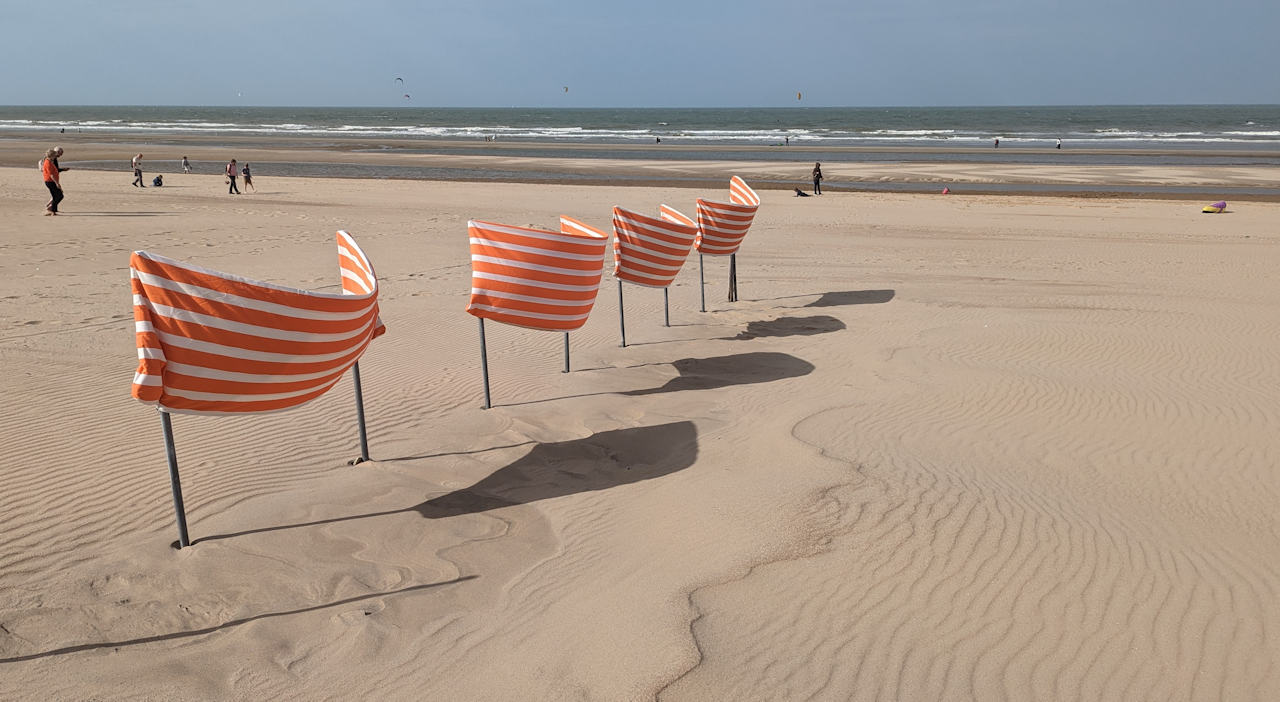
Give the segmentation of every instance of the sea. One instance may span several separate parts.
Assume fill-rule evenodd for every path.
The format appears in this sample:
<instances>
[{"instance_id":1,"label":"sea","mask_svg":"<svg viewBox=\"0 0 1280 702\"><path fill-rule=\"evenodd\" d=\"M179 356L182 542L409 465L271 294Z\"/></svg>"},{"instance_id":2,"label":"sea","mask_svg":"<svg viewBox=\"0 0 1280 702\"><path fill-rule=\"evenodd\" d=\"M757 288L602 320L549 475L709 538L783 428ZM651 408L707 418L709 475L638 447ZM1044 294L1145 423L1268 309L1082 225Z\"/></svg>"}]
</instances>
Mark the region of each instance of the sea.
<instances>
[{"instance_id":1,"label":"sea","mask_svg":"<svg viewBox=\"0 0 1280 702\"><path fill-rule=\"evenodd\" d=\"M1124 165L1280 165L1280 105L1144 105L1140 106L684 108L554 108L58 106L0 106L0 138L69 132L105 140L161 143L170 138L194 138L211 144L240 137L273 137L283 146L430 153L488 153L485 144L502 141L507 156L631 159L869 161L942 161ZM392 166L364 166L342 172L363 177L450 178L449 173ZM328 164L261 164L265 172L293 175L333 175ZM804 147L802 157L786 147ZM522 179L538 176L522 171ZM563 180L564 173L546 175Z\"/></svg>"}]
</instances>

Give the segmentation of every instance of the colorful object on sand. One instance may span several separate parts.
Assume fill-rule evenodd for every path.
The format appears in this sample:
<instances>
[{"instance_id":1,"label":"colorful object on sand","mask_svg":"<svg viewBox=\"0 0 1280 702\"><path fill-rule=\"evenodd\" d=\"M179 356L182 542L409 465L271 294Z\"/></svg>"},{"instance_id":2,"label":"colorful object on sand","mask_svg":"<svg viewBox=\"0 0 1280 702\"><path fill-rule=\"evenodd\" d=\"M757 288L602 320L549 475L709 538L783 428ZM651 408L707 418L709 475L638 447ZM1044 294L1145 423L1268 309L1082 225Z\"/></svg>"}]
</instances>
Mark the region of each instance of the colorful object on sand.
<instances>
[{"instance_id":1,"label":"colorful object on sand","mask_svg":"<svg viewBox=\"0 0 1280 702\"><path fill-rule=\"evenodd\" d=\"M274 285L195 266L142 251L133 252L130 265L139 366L133 381L132 396L145 403L157 405L162 411L193 414L237 414L283 410L300 405L325 393L358 361L372 339L386 332L378 316L378 283L372 266L350 235L340 230L336 236L343 294L314 292Z\"/></svg>"},{"instance_id":2,"label":"colorful object on sand","mask_svg":"<svg viewBox=\"0 0 1280 702\"><path fill-rule=\"evenodd\" d=\"M941 194L949 194L950 192L949 187L944 186L943 191L942 189Z\"/></svg>"},{"instance_id":3,"label":"colorful object on sand","mask_svg":"<svg viewBox=\"0 0 1280 702\"><path fill-rule=\"evenodd\" d=\"M752 223L760 202L758 195L739 176L732 176L730 184L730 203L724 203L699 198L696 203L698 234L695 241L695 247L700 254L721 256L735 254Z\"/></svg>"},{"instance_id":4,"label":"colorful object on sand","mask_svg":"<svg viewBox=\"0 0 1280 702\"><path fill-rule=\"evenodd\" d=\"M730 256L728 301L737 301L736 254L753 220L760 203L760 198L739 176L732 176L730 184L730 202L726 203L707 200L700 198L696 201L696 218L698 233L694 246L699 254L701 311L706 312L702 267L702 255Z\"/></svg>"},{"instance_id":5,"label":"colorful object on sand","mask_svg":"<svg viewBox=\"0 0 1280 702\"><path fill-rule=\"evenodd\" d=\"M1202 213L1221 213L1226 210L1227 204L1225 201L1219 201L1206 206L1202 209Z\"/></svg>"},{"instance_id":6,"label":"colorful object on sand","mask_svg":"<svg viewBox=\"0 0 1280 702\"><path fill-rule=\"evenodd\" d=\"M619 207L613 209L615 277L638 285L652 287L666 287L672 282L682 267L693 245L697 232L694 220L664 204L660 206L659 217L652 217Z\"/></svg>"},{"instance_id":7,"label":"colorful object on sand","mask_svg":"<svg viewBox=\"0 0 1280 702\"><path fill-rule=\"evenodd\" d=\"M485 409L491 407L491 400L485 336L485 319L530 329L564 332L564 372L570 372L569 332L585 325L600 287L608 238L606 234L572 218L560 216L560 232L477 221L467 222L473 271L471 295L466 311L479 319L479 333Z\"/></svg>"},{"instance_id":8,"label":"colorful object on sand","mask_svg":"<svg viewBox=\"0 0 1280 702\"><path fill-rule=\"evenodd\" d=\"M585 323L596 299L603 271L602 267L608 243L607 235L574 219L562 215L560 232L479 221L468 221L473 274L470 300L466 310L474 316L531 329L566 332L578 329Z\"/></svg>"},{"instance_id":9,"label":"colorful object on sand","mask_svg":"<svg viewBox=\"0 0 1280 702\"><path fill-rule=\"evenodd\" d=\"M626 346L625 310L623 300L623 281L646 287L662 288L664 297L664 317L666 326L670 326L669 315L668 288L681 269L693 245L698 229L694 220L663 203L656 218L619 207L613 209L615 277L618 281L619 313L622 346Z\"/></svg>"}]
</instances>

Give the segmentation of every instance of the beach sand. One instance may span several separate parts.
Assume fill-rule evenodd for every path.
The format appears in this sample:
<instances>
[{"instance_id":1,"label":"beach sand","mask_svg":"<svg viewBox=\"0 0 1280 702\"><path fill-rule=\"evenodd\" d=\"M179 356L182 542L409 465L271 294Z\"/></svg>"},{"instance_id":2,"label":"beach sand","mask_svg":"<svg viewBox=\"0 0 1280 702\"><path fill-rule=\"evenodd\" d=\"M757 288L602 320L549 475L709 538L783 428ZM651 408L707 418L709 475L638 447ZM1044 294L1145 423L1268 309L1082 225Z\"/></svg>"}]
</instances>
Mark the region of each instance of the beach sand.
<instances>
[{"instance_id":1,"label":"beach sand","mask_svg":"<svg viewBox=\"0 0 1280 702\"><path fill-rule=\"evenodd\" d=\"M739 302L726 302L727 260L706 259L707 313L699 313L698 260L692 257L671 291L671 327L664 327L658 290L626 288L627 348L619 348L617 284L607 275L588 325L572 335L572 373L562 374L561 335L487 325L494 408L483 410L476 320L464 312L469 290L468 218L553 228L562 212L608 230L613 205L654 212L662 201L692 214L695 196L727 196L721 189L256 177L259 193L230 197L218 175L167 175L165 188L131 189L129 172L68 171L63 217L41 217L46 194L33 167L0 168L0 342L6 410L0 421L6 456L0 514L0 699L925 700L1264 700L1280 697L1280 334L1280 203L1232 201L1225 215L1200 215L1198 202L1149 199L842 193L806 198L762 190L763 204L738 258ZM127 256L135 248L277 284L336 291L335 229L350 230L378 269L386 333L360 363L373 462L348 466L359 450L351 381L297 411L246 418L173 417L193 547L179 550L158 413L128 395L135 359ZM730 174L734 163L695 166Z\"/></svg>"}]
</instances>

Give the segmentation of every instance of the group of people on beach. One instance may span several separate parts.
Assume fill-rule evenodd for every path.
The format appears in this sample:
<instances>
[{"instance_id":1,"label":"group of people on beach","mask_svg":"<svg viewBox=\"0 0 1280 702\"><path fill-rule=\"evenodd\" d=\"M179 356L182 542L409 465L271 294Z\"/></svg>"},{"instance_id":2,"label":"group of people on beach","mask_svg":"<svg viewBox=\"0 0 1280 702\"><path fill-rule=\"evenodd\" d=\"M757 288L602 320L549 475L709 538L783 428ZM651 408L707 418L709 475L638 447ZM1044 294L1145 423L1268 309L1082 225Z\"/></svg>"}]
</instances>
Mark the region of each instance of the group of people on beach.
<instances>
[{"instance_id":1,"label":"group of people on beach","mask_svg":"<svg viewBox=\"0 0 1280 702\"><path fill-rule=\"evenodd\" d=\"M45 184L52 197L45 207L46 216L58 215L58 205L65 197L61 185L60 174L70 169L59 165L58 160L63 154L63 147L54 147L47 150L44 157L38 164ZM231 159L224 171L230 194L242 194L237 185L237 177L242 177L246 190L256 192L249 164L238 167L236 159ZM133 187L146 188L143 177L143 154L139 153L131 159L130 166L134 174ZM189 174L193 171L188 157L184 155L179 163L183 173ZM152 187L163 187L163 176L158 174L152 180Z\"/></svg>"}]
</instances>

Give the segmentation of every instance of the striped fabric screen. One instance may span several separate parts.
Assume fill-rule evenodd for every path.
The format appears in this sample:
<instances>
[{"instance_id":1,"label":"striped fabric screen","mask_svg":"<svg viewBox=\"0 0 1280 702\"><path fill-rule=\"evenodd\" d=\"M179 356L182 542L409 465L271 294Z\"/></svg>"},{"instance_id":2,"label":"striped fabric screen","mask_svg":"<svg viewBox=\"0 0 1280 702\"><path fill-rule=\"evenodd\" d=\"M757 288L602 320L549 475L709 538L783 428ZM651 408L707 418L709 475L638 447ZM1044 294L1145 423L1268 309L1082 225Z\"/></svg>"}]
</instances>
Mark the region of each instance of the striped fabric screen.
<instances>
[{"instance_id":1,"label":"striped fabric screen","mask_svg":"<svg viewBox=\"0 0 1280 702\"><path fill-rule=\"evenodd\" d=\"M236 414L283 410L303 404L327 391L361 356L372 339L386 331L378 316L378 284L372 265L350 235L340 230L336 235L343 294L319 293L269 284L207 269L141 251L131 254L131 276L139 366L133 381L133 397L167 411L192 414Z\"/></svg>"},{"instance_id":2,"label":"striped fabric screen","mask_svg":"<svg viewBox=\"0 0 1280 702\"><path fill-rule=\"evenodd\" d=\"M658 219L618 207L613 209L615 278L639 285L651 287L666 287L673 281L687 258L697 233L696 222L678 211L663 204Z\"/></svg>"},{"instance_id":3,"label":"striped fabric screen","mask_svg":"<svg viewBox=\"0 0 1280 702\"><path fill-rule=\"evenodd\" d=\"M711 255L730 255L736 253L751 224L760 203L758 195L739 176L733 176L730 183L730 203L708 201L701 198L697 200L697 223L699 232L695 247L700 254Z\"/></svg>"},{"instance_id":4,"label":"striped fabric screen","mask_svg":"<svg viewBox=\"0 0 1280 702\"><path fill-rule=\"evenodd\" d=\"M608 235L574 219L562 216L560 232L477 221L468 222L473 275L471 295L467 310L473 316L527 328L551 331L573 331L584 325L593 306L600 285Z\"/></svg>"}]
</instances>

